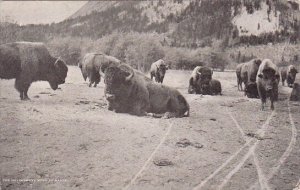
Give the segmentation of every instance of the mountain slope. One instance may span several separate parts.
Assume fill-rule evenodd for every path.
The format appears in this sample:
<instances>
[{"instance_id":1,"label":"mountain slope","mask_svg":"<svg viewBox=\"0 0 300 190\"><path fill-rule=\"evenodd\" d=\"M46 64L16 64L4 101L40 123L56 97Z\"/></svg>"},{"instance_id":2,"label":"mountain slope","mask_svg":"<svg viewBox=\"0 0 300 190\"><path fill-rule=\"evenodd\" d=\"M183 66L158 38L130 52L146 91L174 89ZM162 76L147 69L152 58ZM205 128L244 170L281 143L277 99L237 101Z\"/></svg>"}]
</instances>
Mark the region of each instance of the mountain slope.
<instances>
[{"instance_id":1,"label":"mountain slope","mask_svg":"<svg viewBox=\"0 0 300 190\"><path fill-rule=\"evenodd\" d=\"M92 13L93 11L100 12L101 12L119 3L118 1L89 1L84 5L77 11L72 15L68 18L70 19L75 18L81 16L85 16Z\"/></svg>"},{"instance_id":2,"label":"mountain slope","mask_svg":"<svg viewBox=\"0 0 300 190\"><path fill-rule=\"evenodd\" d=\"M266 44L269 42L283 41L293 35L300 39L300 16L299 5L296 1L274 0L177 0L132 1L89 1L73 15L65 21L56 24L46 25L33 25L20 28L16 26L12 28L0 28L7 35L3 37L3 41L9 41L10 36L17 35L22 39L33 31L43 31L39 33L42 40L56 36L65 36L86 37L94 39L98 39L114 32L155 32L160 34L165 38L163 43L171 46L190 47L208 46L212 45L214 39L222 40L228 44L244 43L249 44ZM35 39L35 34L30 36L30 40Z\"/></svg>"},{"instance_id":3,"label":"mountain slope","mask_svg":"<svg viewBox=\"0 0 300 190\"><path fill-rule=\"evenodd\" d=\"M258 0L252 1L230 0L204 0L200 1L194 0L157 0L155 1L102 1L98 2L90 1L74 14L70 18L76 26L81 26L81 30L93 30L97 29L99 31L93 33L95 37L101 35L101 36L115 31L135 31L142 32L155 31L159 33L165 33L174 39L172 43L178 43L182 45L185 43L197 43L207 37L213 37L220 38L231 37L232 32L236 30L239 36L249 36L254 35L258 36L267 33L272 33L285 29L290 31L293 24L295 15L299 15L299 11L292 11L293 7L299 8L297 1L271 0ZM293 13L293 17L289 16Z\"/></svg>"}]
</instances>

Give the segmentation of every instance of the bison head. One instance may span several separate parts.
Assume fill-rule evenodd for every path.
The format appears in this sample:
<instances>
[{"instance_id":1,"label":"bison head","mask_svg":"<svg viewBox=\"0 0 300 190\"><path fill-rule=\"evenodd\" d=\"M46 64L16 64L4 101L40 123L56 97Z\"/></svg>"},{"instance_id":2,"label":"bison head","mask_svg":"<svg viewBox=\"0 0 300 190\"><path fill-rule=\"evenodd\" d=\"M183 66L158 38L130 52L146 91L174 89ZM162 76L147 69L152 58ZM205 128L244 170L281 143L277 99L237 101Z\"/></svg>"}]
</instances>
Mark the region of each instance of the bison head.
<instances>
[{"instance_id":1,"label":"bison head","mask_svg":"<svg viewBox=\"0 0 300 190\"><path fill-rule=\"evenodd\" d=\"M259 96L257 87L257 83L255 82L249 82L245 88L245 93L248 98L258 98Z\"/></svg>"},{"instance_id":2,"label":"bison head","mask_svg":"<svg viewBox=\"0 0 300 190\"><path fill-rule=\"evenodd\" d=\"M105 96L108 101L112 103L114 102L118 102L127 99L130 93L131 88L132 84L132 79L134 76L134 71L127 66L125 66L121 65L120 67L116 66L108 67L105 72L104 82L105 84Z\"/></svg>"},{"instance_id":3,"label":"bison head","mask_svg":"<svg viewBox=\"0 0 300 190\"><path fill-rule=\"evenodd\" d=\"M165 64L163 60L161 63L156 65L157 67L157 74L158 74L160 78L164 78L166 71L167 69L168 71L168 66L166 65Z\"/></svg>"},{"instance_id":4,"label":"bison head","mask_svg":"<svg viewBox=\"0 0 300 190\"><path fill-rule=\"evenodd\" d=\"M271 69L264 69L262 73L258 74L259 79L260 77L260 81L262 84L262 86L267 93L271 93L275 89L274 87L278 86L278 82L280 77L278 72L277 72L273 69L269 68Z\"/></svg>"},{"instance_id":5,"label":"bison head","mask_svg":"<svg viewBox=\"0 0 300 190\"><path fill-rule=\"evenodd\" d=\"M206 67L202 67L197 71L198 77L201 80L202 84L208 84L212 78L213 72L210 68Z\"/></svg>"},{"instance_id":6,"label":"bison head","mask_svg":"<svg viewBox=\"0 0 300 190\"><path fill-rule=\"evenodd\" d=\"M296 76L296 75L298 72L296 68L295 67L291 67L293 68L289 69L287 75L288 73L287 80L288 84L293 84L295 80Z\"/></svg>"},{"instance_id":7,"label":"bison head","mask_svg":"<svg viewBox=\"0 0 300 190\"><path fill-rule=\"evenodd\" d=\"M256 65L259 66L260 66L260 65L262 62L262 60L260 59L255 59L253 60Z\"/></svg>"},{"instance_id":8,"label":"bison head","mask_svg":"<svg viewBox=\"0 0 300 190\"><path fill-rule=\"evenodd\" d=\"M54 64L51 72L48 72L48 80L52 89L55 90L57 89L59 84L61 84L65 83L65 79L67 76L68 68L65 63L64 61L59 58L57 58Z\"/></svg>"}]
</instances>

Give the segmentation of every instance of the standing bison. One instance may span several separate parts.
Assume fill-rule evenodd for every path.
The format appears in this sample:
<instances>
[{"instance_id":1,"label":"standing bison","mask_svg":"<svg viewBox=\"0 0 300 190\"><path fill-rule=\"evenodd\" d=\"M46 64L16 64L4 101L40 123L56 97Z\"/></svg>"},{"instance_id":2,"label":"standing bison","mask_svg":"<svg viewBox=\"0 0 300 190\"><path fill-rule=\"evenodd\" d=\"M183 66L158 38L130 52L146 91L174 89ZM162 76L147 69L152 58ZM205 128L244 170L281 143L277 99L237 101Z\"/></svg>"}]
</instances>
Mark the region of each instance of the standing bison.
<instances>
[{"instance_id":1,"label":"standing bison","mask_svg":"<svg viewBox=\"0 0 300 190\"><path fill-rule=\"evenodd\" d=\"M290 101L300 101L300 87L299 83L294 83L292 92L291 93L290 97Z\"/></svg>"},{"instance_id":2,"label":"standing bison","mask_svg":"<svg viewBox=\"0 0 300 190\"><path fill-rule=\"evenodd\" d=\"M260 64L263 62L259 59L253 59L248 62L242 64L241 69L241 78L244 83L245 87L244 89L245 91L245 95L250 98L257 98L259 97L257 89L256 78L256 77Z\"/></svg>"},{"instance_id":3,"label":"standing bison","mask_svg":"<svg viewBox=\"0 0 300 190\"><path fill-rule=\"evenodd\" d=\"M268 59L264 59L259 67L259 69L257 75L257 87L258 91L262 104L262 105L261 109L264 110L267 98L270 98L271 104L271 109L274 110L274 103L278 98L278 86L279 78L280 78L277 66L270 60Z\"/></svg>"},{"instance_id":4,"label":"standing bison","mask_svg":"<svg viewBox=\"0 0 300 190\"><path fill-rule=\"evenodd\" d=\"M241 63L237 65L236 70L237 82L238 90L242 90L241 91L243 90L242 84L243 82L241 75L241 71L244 64L245 63Z\"/></svg>"},{"instance_id":5,"label":"standing bison","mask_svg":"<svg viewBox=\"0 0 300 190\"><path fill-rule=\"evenodd\" d=\"M65 83L65 79L67 75L68 69L64 61L58 58L52 57L47 49L43 43L31 42L17 42L13 43L9 43L0 45L0 78L5 79L11 79L16 78L15 83L15 88L19 91L21 100L29 100L27 92L32 82L37 81L48 81L52 89L55 90L57 89L59 84Z\"/></svg>"},{"instance_id":6,"label":"standing bison","mask_svg":"<svg viewBox=\"0 0 300 190\"><path fill-rule=\"evenodd\" d=\"M283 87L284 85L285 80L287 80L287 85L291 88L294 83L296 76L296 75L298 72L294 65L290 65L287 67L285 67L281 69L281 77Z\"/></svg>"},{"instance_id":7,"label":"standing bison","mask_svg":"<svg viewBox=\"0 0 300 190\"><path fill-rule=\"evenodd\" d=\"M159 60L153 63L152 64L150 70L150 75L152 81L153 77L155 77L155 81L159 83L163 83L164 75L165 77L166 70L168 70L168 67L162 59L159 59Z\"/></svg>"},{"instance_id":8,"label":"standing bison","mask_svg":"<svg viewBox=\"0 0 300 190\"><path fill-rule=\"evenodd\" d=\"M211 68L203 66L199 66L195 67L192 73L190 78L189 83L188 93L193 94L191 93L202 94L211 94L210 84L210 80L211 82L213 72Z\"/></svg>"},{"instance_id":9,"label":"standing bison","mask_svg":"<svg viewBox=\"0 0 300 190\"><path fill-rule=\"evenodd\" d=\"M93 83L95 88L99 83L101 79L101 74L99 73L104 73L105 70L108 66L113 65L118 65L121 63L120 60L119 60L114 57L103 54L91 53L87 53L79 63L79 65L78 65L81 70L84 80L89 79L89 87L91 87Z\"/></svg>"},{"instance_id":10,"label":"standing bison","mask_svg":"<svg viewBox=\"0 0 300 190\"><path fill-rule=\"evenodd\" d=\"M147 113L150 113L157 117L181 117L189 115L189 106L186 100L176 89L162 85L158 85L148 78L143 74L131 68L130 66L123 64L119 66L113 66L106 69L104 80L105 84L105 96L109 103L108 110L114 110L119 113L127 113L140 116L147 115Z\"/></svg>"}]
</instances>

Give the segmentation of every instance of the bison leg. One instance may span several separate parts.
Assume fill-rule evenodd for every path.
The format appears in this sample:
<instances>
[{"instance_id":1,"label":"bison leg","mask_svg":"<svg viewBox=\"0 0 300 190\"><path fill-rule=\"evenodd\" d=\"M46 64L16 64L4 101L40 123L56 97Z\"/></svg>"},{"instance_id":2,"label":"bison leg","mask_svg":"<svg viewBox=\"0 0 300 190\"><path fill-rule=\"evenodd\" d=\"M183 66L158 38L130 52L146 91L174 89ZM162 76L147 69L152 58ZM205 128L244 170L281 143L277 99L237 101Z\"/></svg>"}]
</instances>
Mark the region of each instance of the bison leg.
<instances>
[{"instance_id":1,"label":"bison leg","mask_svg":"<svg viewBox=\"0 0 300 190\"><path fill-rule=\"evenodd\" d=\"M18 76L15 81L15 86L16 90L20 93L20 99L23 100L24 98L24 85L22 81Z\"/></svg>"},{"instance_id":2,"label":"bison leg","mask_svg":"<svg viewBox=\"0 0 300 190\"><path fill-rule=\"evenodd\" d=\"M270 98L271 106L271 110L274 110L274 103L275 95L275 91L271 92L269 96ZM274 90L274 89L273 88L273 90Z\"/></svg>"},{"instance_id":3,"label":"bison leg","mask_svg":"<svg viewBox=\"0 0 300 190\"><path fill-rule=\"evenodd\" d=\"M23 100L30 100L27 93L28 93L28 90L30 86L30 84L26 84L25 86L24 84L23 98Z\"/></svg>"},{"instance_id":4,"label":"bison leg","mask_svg":"<svg viewBox=\"0 0 300 190\"><path fill-rule=\"evenodd\" d=\"M91 74L88 76L89 80L89 87L91 87L94 82L94 79L93 74Z\"/></svg>"},{"instance_id":5,"label":"bison leg","mask_svg":"<svg viewBox=\"0 0 300 190\"><path fill-rule=\"evenodd\" d=\"M266 103L266 96L261 96L261 104L262 102L261 107L262 112L263 111L265 107Z\"/></svg>"},{"instance_id":6,"label":"bison leg","mask_svg":"<svg viewBox=\"0 0 300 190\"><path fill-rule=\"evenodd\" d=\"M282 86L284 86L284 80L282 78Z\"/></svg>"},{"instance_id":7,"label":"bison leg","mask_svg":"<svg viewBox=\"0 0 300 190\"><path fill-rule=\"evenodd\" d=\"M99 84L101 80L101 77L98 71L94 76L94 83L95 81L94 87L97 87L97 84Z\"/></svg>"},{"instance_id":8,"label":"bison leg","mask_svg":"<svg viewBox=\"0 0 300 190\"><path fill-rule=\"evenodd\" d=\"M89 87L91 87L93 83L90 79L89 83Z\"/></svg>"},{"instance_id":9,"label":"bison leg","mask_svg":"<svg viewBox=\"0 0 300 190\"><path fill-rule=\"evenodd\" d=\"M161 83L163 83L164 77L161 77L160 80Z\"/></svg>"},{"instance_id":10,"label":"bison leg","mask_svg":"<svg viewBox=\"0 0 300 190\"><path fill-rule=\"evenodd\" d=\"M272 99L271 102L271 110L274 110L274 103Z\"/></svg>"},{"instance_id":11,"label":"bison leg","mask_svg":"<svg viewBox=\"0 0 300 190\"><path fill-rule=\"evenodd\" d=\"M243 91L242 82L240 79L239 83L239 87L238 87L240 91Z\"/></svg>"}]
</instances>

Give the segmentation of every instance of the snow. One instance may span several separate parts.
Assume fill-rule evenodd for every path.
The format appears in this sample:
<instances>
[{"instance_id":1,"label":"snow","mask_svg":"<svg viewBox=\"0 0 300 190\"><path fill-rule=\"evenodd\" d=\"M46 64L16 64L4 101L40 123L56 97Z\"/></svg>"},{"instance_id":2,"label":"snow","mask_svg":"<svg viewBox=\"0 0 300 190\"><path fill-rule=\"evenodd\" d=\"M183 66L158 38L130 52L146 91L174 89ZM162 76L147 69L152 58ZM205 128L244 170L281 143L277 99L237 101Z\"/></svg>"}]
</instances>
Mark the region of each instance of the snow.
<instances>
[{"instance_id":1,"label":"snow","mask_svg":"<svg viewBox=\"0 0 300 190\"><path fill-rule=\"evenodd\" d=\"M272 10L269 17L270 17L270 21L268 20L268 16L267 11L268 7L265 3L261 3L261 10L254 11L254 13L252 14L247 13L246 8L247 7L243 7L240 15L237 15L237 16L233 18L232 23L236 25L239 31L240 36L246 36L255 35L259 35L263 33L266 33L273 32L280 29L279 24L279 17L280 13L281 12L277 11L277 16L275 16L275 12Z\"/></svg>"}]
</instances>

